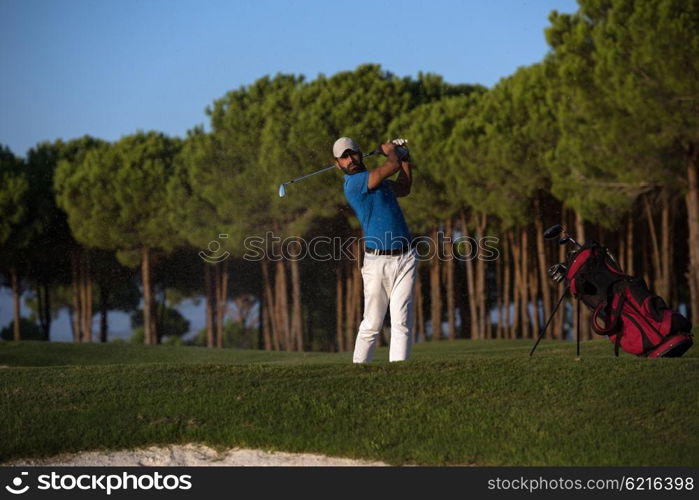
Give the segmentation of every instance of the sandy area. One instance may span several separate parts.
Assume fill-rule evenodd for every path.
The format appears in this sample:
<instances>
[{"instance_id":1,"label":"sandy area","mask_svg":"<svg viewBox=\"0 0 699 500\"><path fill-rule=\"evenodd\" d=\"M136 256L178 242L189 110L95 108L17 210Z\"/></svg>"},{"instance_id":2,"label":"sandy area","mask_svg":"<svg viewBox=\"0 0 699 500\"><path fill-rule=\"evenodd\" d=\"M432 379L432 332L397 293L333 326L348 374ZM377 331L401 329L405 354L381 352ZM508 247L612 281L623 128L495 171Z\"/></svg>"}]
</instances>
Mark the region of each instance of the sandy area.
<instances>
[{"instance_id":1,"label":"sandy area","mask_svg":"<svg viewBox=\"0 0 699 500\"><path fill-rule=\"evenodd\" d=\"M268 452L260 450L236 448L220 452L203 445L189 444L185 445L174 445L131 450L111 451L93 451L60 455L48 458L17 460L1 464L5 466L154 466L158 467L169 466L385 466L385 463L364 461L311 454L300 454L280 452Z\"/></svg>"}]
</instances>

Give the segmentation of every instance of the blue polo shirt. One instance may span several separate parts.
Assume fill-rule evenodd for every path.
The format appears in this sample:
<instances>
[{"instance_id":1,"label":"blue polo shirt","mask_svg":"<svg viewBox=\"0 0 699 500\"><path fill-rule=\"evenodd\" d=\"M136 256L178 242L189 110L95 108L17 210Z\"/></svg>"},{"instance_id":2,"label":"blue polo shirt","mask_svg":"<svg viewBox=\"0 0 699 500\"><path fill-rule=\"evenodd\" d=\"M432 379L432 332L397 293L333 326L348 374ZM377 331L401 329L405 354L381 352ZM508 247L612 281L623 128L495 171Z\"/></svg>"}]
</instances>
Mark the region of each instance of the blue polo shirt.
<instances>
[{"instance_id":1,"label":"blue polo shirt","mask_svg":"<svg viewBox=\"0 0 699 500\"><path fill-rule=\"evenodd\" d=\"M346 198L359 220L364 233L365 244L366 248L384 250L400 248L407 246L411 240L411 236L395 194L386 180L382 181L378 187L372 190L368 190L368 170L352 175L344 175L344 192Z\"/></svg>"}]
</instances>

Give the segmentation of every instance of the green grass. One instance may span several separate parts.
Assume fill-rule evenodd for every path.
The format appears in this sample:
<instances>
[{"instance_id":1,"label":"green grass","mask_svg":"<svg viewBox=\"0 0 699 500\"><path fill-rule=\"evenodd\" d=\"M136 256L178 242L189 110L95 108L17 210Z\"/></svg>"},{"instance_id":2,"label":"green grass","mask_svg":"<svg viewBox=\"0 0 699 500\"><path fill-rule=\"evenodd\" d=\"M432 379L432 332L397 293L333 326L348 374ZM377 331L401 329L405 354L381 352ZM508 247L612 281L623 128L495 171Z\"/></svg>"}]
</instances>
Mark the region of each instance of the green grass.
<instances>
[{"instance_id":1,"label":"green grass","mask_svg":"<svg viewBox=\"0 0 699 500\"><path fill-rule=\"evenodd\" d=\"M615 465L698 466L699 458L699 351L695 346L681 359L646 360L624 355L615 359L612 345L606 341L583 342L581 359L575 359L575 344L543 341L533 358L527 357L533 341L448 341L418 344L408 363L388 364L386 349L378 349L376 362L368 366L352 366L350 353L281 353L122 344L0 343L0 461L80 451L194 442L221 448L238 446L379 460L394 464L443 465L606 466Z\"/></svg>"}]
</instances>

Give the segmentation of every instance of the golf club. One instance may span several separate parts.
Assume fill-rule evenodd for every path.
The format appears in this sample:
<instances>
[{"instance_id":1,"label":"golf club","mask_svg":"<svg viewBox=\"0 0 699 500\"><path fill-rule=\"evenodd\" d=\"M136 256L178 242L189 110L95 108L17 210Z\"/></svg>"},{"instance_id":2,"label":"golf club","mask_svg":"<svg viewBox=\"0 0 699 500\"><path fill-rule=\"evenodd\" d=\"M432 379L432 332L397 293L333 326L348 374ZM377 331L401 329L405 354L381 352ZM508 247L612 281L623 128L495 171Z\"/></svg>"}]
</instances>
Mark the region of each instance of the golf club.
<instances>
[{"instance_id":1,"label":"golf club","mask_svg":"<svg viewBox=\"0 0 699 500\"><path fill-rule=\"evenodd\" d=\"M286 182L280 184L279 189L279 196L283 198L286 194L286 185L292 184L300 181L304 179L321 173L331 169L338 168L334 165L330 165L319 170L296 178ZM381 152L380 148L369 153L363 154L362 159L370 156Z\"/></svg>"},{"instance_id":2,"label":"golf club","mask_svg":"<svg viewBox=\"0 0 699 500\"><path fill-rule=\"evenodd\" d=\"M544 233L544 238L548 240L557 238L559 235L563 234L563 237L559 240L559 244L563 245L570 242L574 244L578 249L582 247L579 243L572 238L565 228L560 225L561 224L557 224L547 229Z\"/></svg>"}]
</instances>

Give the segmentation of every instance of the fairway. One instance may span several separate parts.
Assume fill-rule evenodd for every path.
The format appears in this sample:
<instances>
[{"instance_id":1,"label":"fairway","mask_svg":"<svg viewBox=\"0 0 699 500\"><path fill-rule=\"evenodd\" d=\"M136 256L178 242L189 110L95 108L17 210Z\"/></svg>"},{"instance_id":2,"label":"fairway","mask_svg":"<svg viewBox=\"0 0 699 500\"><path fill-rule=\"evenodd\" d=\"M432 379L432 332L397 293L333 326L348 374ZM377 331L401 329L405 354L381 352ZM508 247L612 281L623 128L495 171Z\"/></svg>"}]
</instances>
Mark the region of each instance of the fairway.
<instances>
[{"instance_id":1,"label":"fairway","mask_svg":"<svg viewBox=\"0 0 699 500\"><path fill-rule=\"evenodd\" d=\"M90 450L131 448L157 444L202 443L218 449L241 447L280 451L319 453L332 456L381 461L394 465L699 466L699 398L699 361L695 347L683 358L649 360L623 355L616 359L609 341L583 342L581 359L575 359L575 343L543 341L533 358L527 357L533 341L447 341L416 344L411 362L389 365L385 348L377 350L377 362L368 366L352 366L349 353L290 353L123 344L0 343L0 387L1 397L0 461Z\"/></svg>"}]
</instances>

